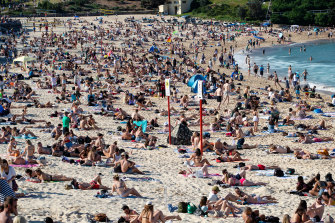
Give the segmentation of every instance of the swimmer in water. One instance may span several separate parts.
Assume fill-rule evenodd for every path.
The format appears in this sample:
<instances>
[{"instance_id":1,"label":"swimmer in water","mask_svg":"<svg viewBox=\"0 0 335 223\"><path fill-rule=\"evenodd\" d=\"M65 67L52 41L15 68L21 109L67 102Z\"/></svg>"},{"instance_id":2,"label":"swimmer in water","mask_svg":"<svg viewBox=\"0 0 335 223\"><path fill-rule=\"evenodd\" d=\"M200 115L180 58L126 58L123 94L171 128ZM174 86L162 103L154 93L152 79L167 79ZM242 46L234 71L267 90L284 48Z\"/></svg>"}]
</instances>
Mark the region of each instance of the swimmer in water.
<instances>
[{"instance_id":1,"label":"swimmer in water","mask_svg":"<svg viewBox=\"0 0 335 223\"><path fill-rule=\"evenodd\" d=\"M309 59L311 62L313 59L311 55Z\"/></svg>"}]
</instances>

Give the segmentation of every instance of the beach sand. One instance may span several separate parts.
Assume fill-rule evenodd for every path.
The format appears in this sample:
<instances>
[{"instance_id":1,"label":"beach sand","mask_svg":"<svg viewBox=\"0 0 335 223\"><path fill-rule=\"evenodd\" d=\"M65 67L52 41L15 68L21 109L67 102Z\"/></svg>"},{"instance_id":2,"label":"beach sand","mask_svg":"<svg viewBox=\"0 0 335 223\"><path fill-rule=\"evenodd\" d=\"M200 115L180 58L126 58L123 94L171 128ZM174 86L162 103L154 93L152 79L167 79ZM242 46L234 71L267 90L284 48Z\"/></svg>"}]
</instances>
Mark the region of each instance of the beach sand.
<instances>
[{"instance_id":1,"label":"beach sand","mask_svg":"<svg viewBox=\"0 0 335 223\"><path fill-rule=\"evenodd\" d=\"M170 214L167 208L167 203L178 207L178 202L185 201L198 205L201 196L207 196L212 188L207 184L218 178L207 179L189 178L178 174L179 170L186 169L183 163L185 159L178 158L178 154L174 152L176 146L150 151L131 149L132 143L121 142L120 137L107 134L108 131L115 131L118 126L126 126L111 118L94 116L101 130L83 131L74 130L75 134L83 136L95 136L99 132L103 133L106 144L110 144L117 140L119 146L130 153L130 159L139 165L139 169L146 172L145 176L136 175L132 177L149 177L159 180L150 182L126 181L127 186L136 188L145 198L123 198L115 197L103 199L93 197L99 191L65 190L64 186L68 183L59 182L51 183L35 183L18 181L20 188L29 193L29 197L19 199L18 206L19 214L24 216L31 222L41 221L48 215L58 222L89 222L89 218L96 213L106 213L111 220L117 220L122 214L121 206L125 204L140 213L147 201L152 201L155 209L162 210L164 214ZM276 216L282 219L284 214L293 215L301 199L306 199L309 205L313 203L315 199L311 197L301 197L287 193L295 188L298 175L302 175L308 179L318 173L323 177L327 173L334 170L334 160L298 160L290 155L269 155L260 149L242 150L243 157L248 159L247 164L279 165L284 171L288 168L295 168L297 175L289 179L273 177L258 176L256 172L250 171L246 178L256 182L260 181L269 184L264 187L253 187L243 188L244 192L260 195L270 195L278 199L278 204L270 205L250 205L251 208L259 210L261 214ZM43 169L46 173L55 174L63 174L69 177L74 177L80 181L88 182L99 173L103 174L103 184L110 187L113 182L113 168L97 167L84 167L63 162L58 157L46 156L48 163ZM293 142L295 138L287 138L279 134L269 134L257 132L257 137L249 137L245 139L247 144L267 145L272 144L301 148L314 152L321 148L335 148L335 143L325 143L305 145ZM270 101L266 98L267 92L258 89L269 84L273 85L273 81L248 76L244 71L245 81L241 82L241 91L247 86L258 91L262 101ZM50 118L49 115L52 111L70 108L71 104L60 104L57 109L52 108L41 109L29 108L28 112L35 119L40 119L49 121L56 125L62 122L59 118ZM237 163L217 163L213 161L217 156L210 153L204 153L204 157L208 159L214 166L208 169L211 174L220 174L224 168L231 172L238 172L233 167ZM230 217L226 219L204 218L188 214L180 214L184 222L243 222L242 217L234 218ZM301 43L317 39L326 38L326 33L308 38L306 33L298 34L292 33L291 41ZM34 89L41 103L54 100L56 95L48 92L49 90ZM38 129L32 129L38 135L38 139L33 140L34 145L40 141L46 146L54 143L49 134L40 133ZM152 111L139 111L148 121L157 116L160 125L167 121L167 117L160 117ZM296 123L317 124L322 117L329 124L333 124L333 119L323 117L317 114L312 114L315 119L298 121ZM249 36L242 36L237 38L235 53L245 48ZM233 140L222 133L211 132L211 142L218 138L230 144ZM175 83L181 95L194 95L187 86L181 83ZM291 103L279 103L278 107L282 113L282 117L288 113L288 108L296 106ZM151 98L156 104L159 109L167 109L167 99ZM114 107L121 107L131 114L134 110L134 106L126 106L119 100L114 103ZM167 145L168 134L157 134L157 129L153 135L159 137L158 144ZM263 35L266 40L260 47L270 47L277 38ZM310 99L311 103L322 106L323 111L334 111L324 105L323 101ZM217 100L207 100L208 104L203 106L207 108L217 108ZM206 62L212 56L215 46L206 48ZM334 136L334 128L326 131L319 131L321 136ZM233 192L233 188L220 190L219 195L223 197L229 192ZM231 102L227 108L232 110L236 102L236 96L231 96ZM59 25L52 30L58 33L64 31L64 25ZM80 19L98 24L94 17L84 17ZM335 214L335 207L326 207L325 213ZM122 89L135 93L140 89L125 87L121 85ZM87 107L85 102L81 107L89 113L93 112L91 107ZM116 20L115 16L103 17L105 22ZM266 120L261 118L259 128L267 126ZM24 168L16 168L17 174L24 175ZM186 115L198 114L198 110L192 109ZM209 123L213 117L204 116L204 122ZM296 131L291 127L280 127L281 130ZM220 68L220 71L229 75L232 71ZM6 145L1 145L1 153L6 153ZM117 16L118 21L123 21L126 16ZM199 131L199 126L193 126L190 130ZM145 45L145 51L153 44L150 42ZM171 122L175 123L177 117L171 116ZM13 114L21 113L20 109L15 109ZM224 47L228 49L232 43L228 42ZM330 97L322 94L325 100L329 101ZM122 41L118 40L113 43L118 46ZM180 109L176 103L170 103L174 107ZM30 36L40 35L39 30ZM129 79L126 73L119 76ZM26 81L34 87L36 85L31 81ZM188 48L190 41L184 44ZM64 21L69 18L59 18ZM62 74L63 70L55 72ZM210 126L204 126L205 131ZM145 17L136 15L135 18ZM12 105L21 105L16 102ZM28 28L32 28L30 22ZM77 23L75 27L82 25ZM200 31L198 35L204 35ZM208 45L214 45L210 41ZM217 47L220 53L221 47ZM86 98L86 92L82 98ZM71 53L76 51L70 49ZM214 70L218 69L216 64ZM13 70L19 72L17 68Z\"/></svg>"}]
</instances>

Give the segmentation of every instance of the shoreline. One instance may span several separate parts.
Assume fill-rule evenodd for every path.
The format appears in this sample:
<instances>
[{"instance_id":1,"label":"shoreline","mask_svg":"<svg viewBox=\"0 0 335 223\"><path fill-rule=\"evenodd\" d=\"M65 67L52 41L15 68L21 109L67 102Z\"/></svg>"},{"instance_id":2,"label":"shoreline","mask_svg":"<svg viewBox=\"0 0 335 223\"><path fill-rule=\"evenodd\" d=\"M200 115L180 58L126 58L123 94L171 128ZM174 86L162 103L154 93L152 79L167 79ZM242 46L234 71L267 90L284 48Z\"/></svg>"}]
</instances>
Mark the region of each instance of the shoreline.
<instances>
[{"instance_id":1,"label":"shoreline","mask_svg":"<svg viewBox=\"0 0 335 223\"><path fill-rule=\"evenodd\" d=\"M241 49L236 53L234 54L234 58L237 55L241 57L246 57L246 55L249 55L252 60L252 56L255 50L257 55L261 53L263 49L274 49L284 47L288 48L290 46L294 44L297 44L294 46L305 45L310 45L320 43L332 43L332 41L335 45L335 38L329 39L322 38L320 39L316 39L308 41L299 42L295 42L290 44L282 45L278 44L270 46L266 46L258 48L253 49L253 52L249 53L247 53L242 49ZM335 93L331 90L326 90L321 88L331 88L331 86L324 86L324 84L320 83L310 83L306 82L310 87L314 86L318 86L316 90L317 92L326 96L330 96L334 94ZM239 69L243 71L244 74L248 74L248 70L246 67L242 66L240 68L240 64L244 64L243 62L243 58L240 59L242 60L237 62L241 62L243 63L238 63L239 67ZM282 80L284 76L282 76L278 75L280 79L280 83L285 83ZM306 83L301 83L299 84L303 85ZM265 53L264 57L268 56ZM254 77L251 73L250 77L251 76ZM265 76L263 78L267 80ZM251 72L252 73L252 69Z\"/></svg>"}]
</instances>

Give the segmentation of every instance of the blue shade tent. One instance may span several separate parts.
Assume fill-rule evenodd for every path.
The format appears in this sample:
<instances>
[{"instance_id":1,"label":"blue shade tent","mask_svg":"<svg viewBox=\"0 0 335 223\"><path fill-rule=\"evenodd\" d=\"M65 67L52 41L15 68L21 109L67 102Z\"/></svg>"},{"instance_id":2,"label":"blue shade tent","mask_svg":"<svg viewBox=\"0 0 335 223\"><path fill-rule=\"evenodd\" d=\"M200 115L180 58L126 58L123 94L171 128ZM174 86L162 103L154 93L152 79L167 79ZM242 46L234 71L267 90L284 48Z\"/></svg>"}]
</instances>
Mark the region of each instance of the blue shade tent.
<instances>
[{"instance_id":1,"label":"blue shade tent","mask_svg":"<svg viewBox=\"0 0 335 223\"><path fill-rule=\"evenodd\" d=\"M199 74L195 74L197 75L192 76L189 80L187 84L187 86L192 87L193 87L193 84L198 80L204 80L205 82L206 78L205 77Z\"/></svg>"},{"instance_id":2,"label":"blue shade tent","mask_svg":"<svg viewBox=\"0 0 335 223\"><path fill-rule=\"evenodd\" d=\"M272 25L268 22L266 22L261 25L265 26L269 26Z\"/></svg>"},{"instance_id":3,"label":"blue shade tent","mask_svg":"<svg viewBox=\"0 0 335 223\"><path fill-rule=\"evenodd\" d=\"M261 39L262 40L266 40L262 37L261 37L254 35L254 38Z\"/></svg>"},{"instance_id":4,"label":"blue shade tent","mask_svg":"<svg viewBox=\"0 0 335 223\"><path fill-rule=\"evenodd\" d=\"M150 53L155 53L153 52L157 53L160 53L159 49L155 46L152 46L149 50Z\"/></svg>"},{"instance_id":5,"label":"blue shade tent","mask_svg":"<svg viewBox=\"0 0 335 223\"><path fill-rule=\"evenodd\" d=\"M198 93L198 80L196 80L193 84L191 90L191 92L196 93ZM204 87L204 81L203 84L203 94L205 94L206 93L206 89Z\"/></svg>"}]
</instances>

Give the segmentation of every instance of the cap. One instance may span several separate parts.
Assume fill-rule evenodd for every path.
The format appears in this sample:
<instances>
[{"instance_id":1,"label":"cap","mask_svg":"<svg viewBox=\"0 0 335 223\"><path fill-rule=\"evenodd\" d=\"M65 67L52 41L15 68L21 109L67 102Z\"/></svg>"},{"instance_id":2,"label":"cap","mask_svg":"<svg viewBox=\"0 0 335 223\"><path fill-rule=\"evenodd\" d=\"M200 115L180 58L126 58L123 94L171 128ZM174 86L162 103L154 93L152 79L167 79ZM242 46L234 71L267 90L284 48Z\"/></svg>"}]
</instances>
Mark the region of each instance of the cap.
<instances>
[{"instance_id":1,"label":"cap","mask_svg":"<svg viewBox=\"0 0 335 223\"><path fill-rule=\"evenodd\" d=\"M217 142L220 142L222 140L219 138L218 137Z\"/></svg>"},{"instance_id":2,"label":"cap","mask_svg":"<svg viewBox=\"0 0 335 223\"><path fill-rule=\"evenodd\" d=\"M122 152L121 155L122 156L124 156L128 154L126 152Z\"/></svg>"},{"instance_id":3,"label":"cap","mask_svg":"<svg viewBox=\"0 0 335 223\"><path fill-rule=\"evenodd\" d=\"M152 205L152 201L148 201L147 200L146 205Z\"/></svg>"},{"instance_id":4,"label":"cap","mask_svg":"<svg viewBox=\"0 0 335 223\"><path fill-rule=\"evenodd\" d=\"M168 122L164 122L164 126L168 126Z\"/></svg>"},{"instance_id":5,"label":"cap","mask_svg":"<svg viewBox=\"0 0 335 223\"><path fill-rule=\"evenodd\" d=\"M220 190L218 186L214 186L213 188L212 186L212 191L214 191L219 192Z\"/></svg>"}]
</instances>

